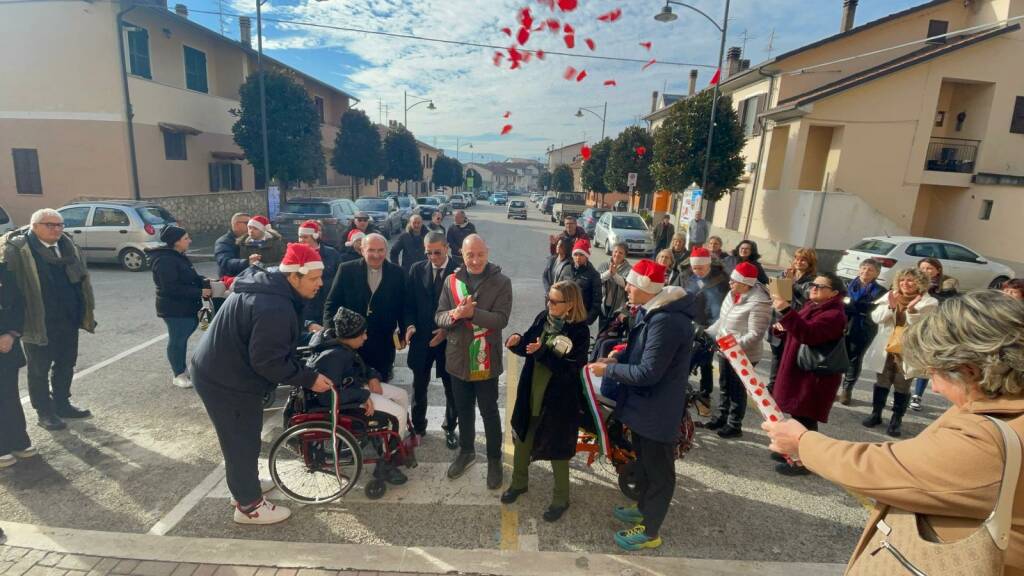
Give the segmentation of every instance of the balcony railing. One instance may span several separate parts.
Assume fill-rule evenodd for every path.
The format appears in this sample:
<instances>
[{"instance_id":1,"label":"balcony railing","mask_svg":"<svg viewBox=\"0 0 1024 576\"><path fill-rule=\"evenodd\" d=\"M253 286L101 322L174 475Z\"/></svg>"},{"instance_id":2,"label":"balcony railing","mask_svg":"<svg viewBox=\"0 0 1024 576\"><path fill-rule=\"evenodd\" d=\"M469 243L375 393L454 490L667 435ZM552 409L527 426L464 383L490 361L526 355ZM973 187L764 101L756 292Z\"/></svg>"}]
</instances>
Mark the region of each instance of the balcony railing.
<instances>
[{"instance_id":1,"label":"balcony railing","mask_svg":"<svg viewBox=\"0 0 1024 576\"><path fill-rule=\"evenodd\" d=\"M977 152L980 141L950 138L932 137L929 143L926 159L926 170L961 173L973 173L975 169L975 164Z\"/></svg>"}]
</instances>

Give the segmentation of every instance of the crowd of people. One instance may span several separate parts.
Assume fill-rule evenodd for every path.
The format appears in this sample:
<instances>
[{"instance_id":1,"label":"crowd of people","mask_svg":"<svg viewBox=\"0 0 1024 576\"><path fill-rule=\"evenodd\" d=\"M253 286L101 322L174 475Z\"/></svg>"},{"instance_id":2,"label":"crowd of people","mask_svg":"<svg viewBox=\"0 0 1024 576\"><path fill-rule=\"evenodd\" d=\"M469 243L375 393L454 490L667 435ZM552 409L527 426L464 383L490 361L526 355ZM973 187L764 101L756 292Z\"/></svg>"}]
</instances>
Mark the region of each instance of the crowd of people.
<instances>
[{"instance_id":1,"label":"crowd of people","mask_svg":"<svg viewBox=\"0 0 1024 576\"><path fill-rule=\"evenodd\" d=\"M753 366L770 361L768 389L788 419L766 425L778 473L788 476L813 473L877 498L879 519L899 508L926 514L940 536L963 534L993 509L1004 452L1000 432L981 416L996 415L1024 433L1024 330L1023 279L1008 280L1001 289L962 294L937 259L925 258L915 267L894 272L890 290L877 282L883 266L873 258L861 261L858 277L847 282L819 266L816 250L801 247L776 280L768 277L754 241L743 240L729 253L699 215L686 232L677 232L668 218L655 227L656 254L630 263L627 244L610 246L611 259L597 268L591 263L591 241L572 216L549 242L550 255L541 272L546 304L525 333L506 336L514 299L511 281L493 261L486 241L460 209L447 230L438 216L427 225L416 215L391 245L364 213L356 214L341 251L321 242L319 222L303 222L293 243L271 228L265 216L236 213L214 249L218 276L204 279L189 261L190 234L171 224L159 233L163 246L149 251L158 314L169 332L166 352L173 386L196 389L221 445L236 523L269 524L285 520L291 512L266 500L258 472L264 394L277 385L291 385L323 396L333 391L369 414L383 413L400 437L427 435L427 393L433 374L444 384L444 442L455 454L446 475L454 481L475 464L476 413L484 425L487 488L495 490L504 485L498 377L504 372L503 348L525 359L509 424L515 441L512 479L500 500L509 505L527 493L531 461L550 460L555 487L544 520L557 522L570 506L569 465L583 417L581 371L599 378L620 422L629 429L637 463L638 504L613 509L613 517L634 526L614 533L614 541L625 550L655 548L676 487L675 458L691 375L700 372L696 403L705 427L724 439L742 437L747 401L743 380L726 358L718 357L719 404L712 410L713 355L695 353L695 343L733 336ZM94 300L85 261L54 210L33 213L30 228L3 237L0 264L0 468L34 456L17 390L19 369L27 364L30 400L43 429L62 430L65 419L88 418L91 412L70 402L79 331L95 331ZM885 434L900 438L906 409L920 409L928 379L954 406L916 438L889 445L838 442L817 432L836 402L849 405L864 365L877 374L865 427L880 426L891 389L893 397ZM396 354L407 346L413 397L392 384ZM188 364L186 348L206 301L217 311ZM401 471L381 459L373 475L393 485L408 481ZM934 476L952 445L964 474ZM296 349L306 343L319 351L309 362ZM1011 539L1024 539L1024 529L1014 529ZM863 542L852 562L865 557Z\"/></svg>"}]
</instances>

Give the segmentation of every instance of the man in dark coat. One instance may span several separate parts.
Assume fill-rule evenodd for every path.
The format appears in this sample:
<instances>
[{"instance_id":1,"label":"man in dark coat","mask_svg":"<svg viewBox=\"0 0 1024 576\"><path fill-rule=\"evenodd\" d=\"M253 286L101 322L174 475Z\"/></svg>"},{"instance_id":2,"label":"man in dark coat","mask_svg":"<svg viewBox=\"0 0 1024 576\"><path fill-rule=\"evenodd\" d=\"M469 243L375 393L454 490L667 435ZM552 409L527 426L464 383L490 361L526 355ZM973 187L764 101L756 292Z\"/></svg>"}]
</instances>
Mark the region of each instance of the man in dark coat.
<instances>
[{"instance_id":1,"label":"man in dark coat","mask_svg":"<svg viewBox=\"0 0 1024 576\"><path fill-rule=\"evenodd\" d=\"M431 366L436 364L436 375L442 379L446 402L445 420L442 427L445 432L447 447L452 450L458 447L458 439L456 435L457 416L450 378L445 364L446 344L446 332L437 326L434 318L446 278L457 270L463 262L450 256L445 235L438 232L429 232L424 242L427 259L412 265L407 288L407 305L405 309L409 347L407 362L414 375L413 384L412 419L414 431L421 436L426 433L427 426L428 386L431 379Z\"/></svg>"},{"instance_id":2,"label":"man in dark coat","mask_svg":"<svg viewBox=\"0 0 1024 576\"><path fill-rule=\"evenodd\" d=\"M572 280L580 287L584 304L587 311L587 317L586 322L589 327L600 316L603 295L601 276L590 261L590 241L583 239L576 241L573 247L572 254L573 265L572 270Z\"/></svg>"},{"instance_id":3,"label":"man in dark coat","mask_svg":"<svg viewBox=\"0 0 1024 576\"><path fill-rule=\"evenodd\" d=\"M655 244L654 253L656 255L664 249L669 248L670 244L675 233L675 228L671 221L671 215L666 213L663 217L661 223L654 228L653 232L653 236Z\"/></svg>"},{"instance_id":4,"label":"man in dark coat","mask_svg":"<svg viewBox=\"0 0 1024 576\"><path fill-rule=\"evenodd\" d=\"M18 371L27 363L19 339L24 328L25 312L24 299L15 279L4 263L0 263L0 469L16 464L18 460L35 456L36 452L26 431L26 422L18 388Z\"/></svg>"},{"instance_id":5,"label":"man in dark coat","mask_svg":"<svg viewBox=\"0 0 1024 576\"><path fill-rule=\"evenodd\" d=\"M424 247L424 239L428 230L423 226L422 216L416 214L411 217L405 231L394 242L390 251L390 261L399 266L408 274L413 264L425 260Z\"/></svg>"},{"instance_id":6,"label":"man in dark coat","mask_svg":"<svg viewBox=\"0 0 1024 576\"><path fill-rule=\"evenodd\" d=\"M391 380L396 352L396 340L402 339L398 344L403 346L407 326L404 313L407 279L401 268L387 261L387 240L379 234L370 234L363 241L363 259L343 264L338 268L336 279L326 299L323 321L323 325L330 325L337 308L344 307L364 315L368 323L368 340L359 352L365 362L384 376L385 381Z\"/></svg>"},{"instance_id":7,"label":"man in dark coat","mask_svg":"<svg viewBox=\"0 0 1024 576\"><path fill-rule=\"evenodd\" d=\"M318 222L314 220L306 220L298 229L297 233L299 242L305 244L318 252L324 265L323 282L326 287L332 285L338 268L342 262L341 254L331 246L320 241L322 231ZM327 290L322 288L313 298L307 301L303 314L303 327L306 333L301 340L307 343L312 334L322 329L321 321L323 317Z\"/></svg>"},{"instance_id":8,"label":"man in dark coat","mask_svg":"<svg viewBox=\"0 0 1024 576\"><path fill-rule=\"evenodd\" d=\"M613 379L621 385L615 411L621 422L631 429L636 459L639 498L637 506L615 508L615 518L636 524L635 528L616 533L615 542L626 551L660 547L660 528L667 513L675 488L675 454L686 404L686 387L693 337L694 300L679 287L664 287L666 268L646 258L638 262L627 276L627 288L630 304L639 306L636 324L630 332L627 347L620 355L618 363L598 362L589 366L593 375Z\"/></svg>"},{"instance_id":9,"label":"man in dark coat","mask_svg":"<svg viewBox=\"0 0 1024 576\"><path fill-rule=\"evenodd\" d=\"M469 222L465 214L465 211L460 209L454 212L454 224L447 230L447 239L452 255L457 257L461 257L461 251L464 240L469 236L477 233L475 226L472 222Z\"/></svg>"},{"instance_id":10,"label":"man in dark coat","mask_svg":"<svg viewBox=\"0 0 1024 576\"><path fill-rule=\"evenodd\" d=\"M357 230L366 235L375 233L384 235L383 233L377 225L372 220L367 212L363 211L359 211L354 216L346 233L348 236L353 230Z\"/></svg>"},{"instance_id":11,"label":"man in dark coat","mask_svg":"<svg viewBox=\"0 0 1024 576\"><path fill-rule=\"evenodd\" d=\"M240 212L234 214L231 219L231 230L216 240L214 251L215 258L218 268L218 277L228 276L233 277L241 273L254 259L245 259L240 257L240 248L237 243L239 238L247 234L247 224L250 218L248 213Z\"/></svg>"},{"instance_id":12,"label":"man in dark coat","mask_svg":"<svg viewBox=\"0 0 1024 576\"><path fill-rule=\"evenodd\" d=\"M263 399L266 392L279 384L305 388L321 393L329 390L333 384L327 377L319 375L300 360L296 352L296 343L301 332L300 315L306 300L311 299L322 285L323 264L316 252L304 244L288 244L284 259L277 270L265 271L254 267L246 270L236 278L229 297L202 338L192 359L191 368L193 383L215 428L225 461L227 485L236 502L234 521L243 524L270 524L286 520L291 513L285 508L275 506L263 498L258 468L263 420Z\"/></svg>"},{"instance_id":13,"label":"man in dark coat","mask_svg":"<svg viewBox=\"0 0 1024 576\"><path fill-rule=\"evenodd\" d=\"M695 313L695 321L700 328L706 329L717 321L722 307L722 303L729 291L729 278L719 266L713 265L711 254L705 247L693 248L689 258L690 268L679 277L679 284L686 292L694 297ZM703 416L707 416L710 410L713 387L713 355L709 353L700 365L700 399L702 404L699 408L708 407L701 410Z\"/></svg>"},{"instance_id":14,"label":"man in dark coat","mask_svg":"<svg viewBox=\"0 0 1024 576\"><path fill-rule=\"evenodd\" d=\"M568 238L573 243L581 239L590 239L585 230L580 226L578 226L576 217L571 215L567 215L563 218L564 222L564 229L561 234L549 236L550 254L555 254L557 246L560 240L564 238Z\"/></svg>"}]
</instances>

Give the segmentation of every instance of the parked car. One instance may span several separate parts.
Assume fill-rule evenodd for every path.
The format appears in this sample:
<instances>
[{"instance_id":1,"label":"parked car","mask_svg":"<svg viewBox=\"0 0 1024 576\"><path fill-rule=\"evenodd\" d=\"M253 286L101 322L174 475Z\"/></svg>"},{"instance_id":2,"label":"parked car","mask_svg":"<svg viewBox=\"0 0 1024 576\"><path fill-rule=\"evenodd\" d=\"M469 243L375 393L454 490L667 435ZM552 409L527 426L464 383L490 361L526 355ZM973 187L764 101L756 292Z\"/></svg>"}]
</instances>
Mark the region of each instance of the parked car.
<instances>
[{"instance_id":1,"label":"parked car","mask_svg":"<svg viewBox=\"0 0 1024 576\"><path fill-rule=\"evenodd\" d=\"M613 211L624 212L628 210L628 204L625 200L621 200L614 203L613 207Z\"/></svg>"},{"instance_id":2,"label":"parked car","mask_svg":"<svg viewBox=\"0 0 1024 576\"><path fill-rule=\"evenodd\" d=\"M442 207L442 203L438 198L430 196L418 198L418 214L427 222L429 222L435 212L441 212L443 218L444 214Z\"/></svg>"},{"instance_id":3,"label":"parked car","mask_svg":"<svg viewBox=\"0 0 1024 576\"><path fill-rule=\"evenodd\" d=\"M462 197L463 197L467 207L475 206L477 202L475 195L471 193L461 193Z\"/></svg>"},{"instance_id":4,"label":"parked car","mask_svg":"<svg viewBox=\"0 0 1024 576\"><path fill-rule=\"evenodd\" d=\"M493 205L506 205L508 201L508 197L502 193L496 193L490 197L490 203Z\"/></svg>"},{"instance_id":5,"label":"parked car","mask_svg":"<svg viewBox=\"0 0 1024 576\"><path fill-rule=\"evenodd\" d=\"M644 220L638 213L624 213L606 212L599 219L595 229L594 242L595 247L604 247L607 254L611 254L612 248L615 244L626 243L629 253L651 254L654 248L653 234Z\"/></svg>"},{"instance_id":6,"label":"parked car","mask_svg":"<svg viewBox=\"0 0 1024 576\"><path fill-rule=\"evenodd\" d=\"M317 220L321 226L321 241L339 249L344 245L345 237L355 214L359 209L354 201L347 199L311 198L293 198L284 204L275 219L273 225L274 229L289 241L297 240L298 227L305 221L310 219Z\"/></svg>"},{"instance_id":7,"label":"parked car","mask_svg":"<svg viewBox=\"0 0 1024 576\"><path fill-rule=\"evenodd\" d=\"M164 246L159 240L160 233L167 224L176 224L176 219L160 205L151 202L110 200L73 203L58 209L64 220L64 231L72 237L89 262L103 262L118 263L126 270L136 272L145 270L148 265L148 258L145 253L146 249Z\"/></svg>"},{"instance_id":8,"label":"parked car","mask_svg":"<svg viewBox=\"0 0 1024 576\"><path fill-rule=\"evenodd\" d=\"M392 197L364 197L354 201L358 209L367 213L377 227L388 238L401 233L403 226L397 201Z\"/></svg>"},{"instance_id":9,"label":"parked car","mask_svg":"<svg viewBox=\"0 0 1024 576\"><path fill-rule=\"evenodd\" d=\"M880 236L865 238L846 251L837 266L836 272L840 277L848 280L857 276L860 262L868 257L876 260L883 266L878 282L887 287L891 286L892 277L901 269L915 267L920 259L927 257L937 258L942 262L944 274L958 279L961 290L995 288L1016 275L1012 269L1002 264L988 260L973 250L961 244L944 240L920 237L898 236Z\"/></svg>"},{"instance_id":10,"label":"parked car","mask_svg":"<svg viewBox=\"0 0 1024 576\"><path fill-rule=\"evenodd\" d=\"M578 225L583 227L588 236L593 237L594 235L597 222L600 218L608 210L596 208L586 208L577 220Z\"/></svg>"},{"instance_id":11,"label":"parked car","mask_svg":"<svg viewBox=\"0 0 1024 576\"><path fill-rule=\"evenodd\" d=\"M4 234L15 228L13 221L4 209L0 206L0 235Z\"/></svg>"},{"instance_id":12,"label":"parked car","mask_svg":"<svg viewBox=\"0 0 1024 576\"><path fill-rule=\"evenodd\" d=\"M521 200L512 200L508 202L506 214L508 219L515 218L527 219L527 206L525 201Z\"/></svg>"},{"instance_id":13,"label":"parked car","mask_svg":"<svg viewBox=\"0 0 1024 576\"><path fill-rule=\"evenodd\" d=\"M436 194L430 197L437 199L439 207L441 211L443 216L447 216L451 212L451 208L449 203L449 199L446 195L442 194Z\"/></svg>"},{"instance_id":14,"label":"parked car","mask_svg":"<svg viewBox=\"0 0 1024 576\"><path fill-rule=\"evenodd\" d=\"M449 205L452 210L463 210L468 207L465 199L459 194L453 194L449 200Z\"/></svg>"},{"instance_id":15,"label":"parked car","mask_svg":"<svg viewBox=\"0 0 1024 576\"><path fill-rule=\"evenodd\" d=\"M538 193L532 193L529 198L529 202L536 204L543 196L542 194Z\"/></svg>"},{"instance_id":16,"label":"parked car","mask_svg":"<svg viewBox=\"0 0 1024 576\"><path fill-rule=\"evenodd\" d=\"M543 214L551 214L552 208L555 202L556 198L553 196L548 196L543 198L538 206Z\"/></svg>"},{"instance_id":17,"label":"parked car","mask_svg":"<svg viewBox=\"0 0 1024 576\"><path fill-rule=\"evenodd\" d=\"M396 198L402 218L403 227L407 224L412 215L419 213L419 203L418 199L410 195L401 195Z\"/></svg>"},{"instance_id":18,"label":"parked car","mask_svg":"<svg viewBox=\"0 0 1024 576\"><path fill-rule=\"evenodd\" d=\"M586 208L585 198L583 194L575 193L564 193L557 193L556 199L551 210L551 220L560 225L564 223L564 218L568 216L574 216L579 217Z\"/></svg>"},{"instance_id":19,"label":"parked car","mask_svg":"<svg viewBox=\"0 0 1024 576\"><path fill-rule=\"evenodd\" d=\"M474 196L475 194L476 199L480 200L484 200L488 199L491 195L489 191L483 189L475 190Z\"/></svg>"}]
</instances>

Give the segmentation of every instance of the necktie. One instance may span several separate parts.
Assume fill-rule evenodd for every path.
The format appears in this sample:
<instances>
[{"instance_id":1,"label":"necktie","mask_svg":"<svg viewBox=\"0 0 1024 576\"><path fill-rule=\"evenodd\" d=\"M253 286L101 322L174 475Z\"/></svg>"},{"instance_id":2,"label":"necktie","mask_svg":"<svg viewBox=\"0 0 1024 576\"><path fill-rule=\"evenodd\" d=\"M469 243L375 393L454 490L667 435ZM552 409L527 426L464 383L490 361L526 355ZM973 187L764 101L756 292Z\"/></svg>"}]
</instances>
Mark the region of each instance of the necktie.
<instances>
[{"instance_id":1,"label":"necktie","mask_svg":"<svg viewBox=\"0 0 1024 576\"><path fill-rule=\"evenodd\" d=\"M54 257L59 259L60 258L60 254L59 254L56 246L49 246L48 248L51 253Z\"/></svg>"}]
</instances>

